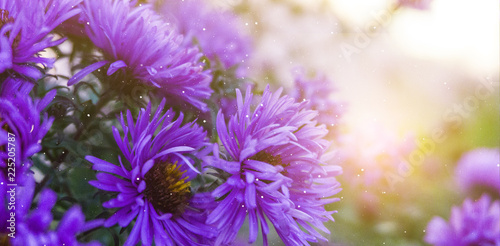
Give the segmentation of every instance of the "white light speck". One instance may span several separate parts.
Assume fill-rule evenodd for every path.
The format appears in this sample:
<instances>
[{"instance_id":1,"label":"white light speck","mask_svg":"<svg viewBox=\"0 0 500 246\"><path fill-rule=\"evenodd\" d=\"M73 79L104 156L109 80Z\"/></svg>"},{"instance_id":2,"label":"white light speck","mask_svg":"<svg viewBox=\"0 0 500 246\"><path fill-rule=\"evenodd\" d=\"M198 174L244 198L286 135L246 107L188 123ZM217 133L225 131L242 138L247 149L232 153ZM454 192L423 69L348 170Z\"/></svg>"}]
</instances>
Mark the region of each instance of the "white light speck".
<instances>
[{"instance_id":1,"label":"white light speck","mask_svg":"<svg viewBox=\"0 0 500 246\"><path fill-rule=\"evenodd\" d=\"M87 114L87 117L90 117L90 114Z\"/></svg>"}]
</instances>

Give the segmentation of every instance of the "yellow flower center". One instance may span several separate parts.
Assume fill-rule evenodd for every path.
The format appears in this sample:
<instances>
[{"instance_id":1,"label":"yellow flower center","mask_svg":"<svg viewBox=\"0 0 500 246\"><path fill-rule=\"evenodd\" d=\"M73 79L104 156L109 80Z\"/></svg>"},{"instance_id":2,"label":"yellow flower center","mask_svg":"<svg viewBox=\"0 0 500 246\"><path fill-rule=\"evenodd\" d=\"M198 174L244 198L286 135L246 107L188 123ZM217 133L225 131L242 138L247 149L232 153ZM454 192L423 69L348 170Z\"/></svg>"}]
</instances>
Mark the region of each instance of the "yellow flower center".
<instances>
[{"instance_id":1,"label":"yellow flower center","mask_svg":"<svg viewBox=\"0 0 500 246\"><path fill-rule=\"evenodd\" d=\"M183 213L185 208L188 204L191 196L190 185L190 181L186 182L187 177L182 178L182 175L187 171L180 171L178 165L169 163L157 163L145 174L146 188L143 194L156 210L157 212L170 213L175 216Z\"/></svg>"}]
</instances>

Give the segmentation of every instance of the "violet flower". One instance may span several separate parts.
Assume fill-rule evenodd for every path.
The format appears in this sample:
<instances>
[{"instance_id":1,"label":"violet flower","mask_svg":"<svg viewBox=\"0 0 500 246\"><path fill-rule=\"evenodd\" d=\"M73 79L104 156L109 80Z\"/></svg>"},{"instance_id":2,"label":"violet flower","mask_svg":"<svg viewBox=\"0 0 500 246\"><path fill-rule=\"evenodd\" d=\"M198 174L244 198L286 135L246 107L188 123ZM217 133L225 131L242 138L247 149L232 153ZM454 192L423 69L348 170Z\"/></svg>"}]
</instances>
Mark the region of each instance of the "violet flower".
<instances>
[{"instance_id":1,"label":"violet flower","mask_svg":"<svg viewBox=\"0 0 500 246\"><path fill-rule=\"evenodd\" d=\"M332 134L336 132L342 115L344 112L344 105L338 100L331 98L335 91L333 83L323 74L319 74L315 77L311 78L307 78L304 69L300 68L295 70L295 87L291 94L297 101L310 101L306 108L318 111L317 121L322 124L325 124L326 126Z\"/></svg>"},{"instance_id":2,"label":"violet flower","mask_svg":"<svg viewBox=\"0 0 500 246\"><path fill-rule=\"evenodd\" d=\"M479 148L468 152L463 155L458 162L455 171L455 177L458 184L461 189L466 192L471 192L476 188L490 188L500 195L500 152L498 148Z\"/></svg>"},{"instance_id":3,"label":"violet flower","mask_svg":"<svg viewBox=\"0 0 500 246\"><path fill-rule=\"evenodd\" d=\"M65 38L54 40L54 36L50 34L58 25L81 11L76 7L82 0L61 0L56 2L52 0L0 0L0 76L1 86L0 90L4 91L6 87L14 87L15 91L19 87L27 86L30 91L34 83L28 81L33 81L41 78L42 74L40 68L37 64L41 64L45 67L52 67L54 62L52 58L42 57L38 54L47 48L59 45L65 40ZM9 80L3 80L8 77L12 78Z\"/></svg>"},{"instance_id":4,"label":"violet flower","mask_svg":"<svg viewBox=\"0 0 500 246\"><path fill-rule=\"evenodd\" d=\"M149 245L154 241L156 245L208 245L218 232L214 228L205 224L207 211L215 201L206 193L193 194L190 187L190 181L198 175L199 171L193 166L195 162L194 157L201 158L206 154L206 134L203 129L194 123L182 125L183 117L182 112L176 120L173 110L168 110L165 114L161 113L165 104L164 99L151 118L151 104L145 109L141 110L135 123L130 112L120 118L123 131L122 136L117 128L113 128L114 137L127 162L123 162L119 155L119 166L92 156L86 156L87 160L93 163L93 169L97 171L97 180L88 182L99 189L117 193L116 197L102 204L106 208L115 208L119 209L111 217L107 219L104 225L110 227L117 223L122 227L126 227L135 219L134 226L124 245L135 245L140 239L142 244Z\"/></svg>"},{"instance_id":5,"label":"violet flower","mask_svg":"<svg viewBox=\"0 0 500 246\"><path fill-rule=\"evenodd\" d=\"M479 200L475 201L467 198L461 207L453 207L451 213L449 223L440 217L434 217L429 223L426 230L425 241L430 244L437 246L469 246L473 245L490 246L500 245L500 201L491 201L490 196L483 195Z\"/></svg>"},{"instance_id":6,"label":"violet flower","mask_svg":"<svg viewBox=\"0 0 500 246\"><path fill-rule=\"evenodd\" d=\"M236 15L228 11L216 10L211 8L207 2L198 0L187 0L185 1L168 1L163 4L160 10L167 19L174 23L179 32L185 36L187 41L192 42L199 45L203 54L213 61L219 61L226 70L238 65L236 73L237 77L244 77L247 73L244 62L248 62L249 54L251 54L251 37L245 34L243 26L240 26Z\"/></svg>"},{"instance_id":7,"label":"violet flower","mask_svg":"<svg viewBox=\"0 0 500 246\"><path fill-rule=\"evenodd\" d=\"M93 71L107 65L107 75L109 76L119 71L123 72L123 77L109 85L113 89L124 85L130 87L136 82L155 87L160 95L167 98L171 104L180 104L187 103L203 111L207 111L206 103L202 100L209 99L211 91L210 87L211 77L209 71L203 71L203 64L199 61L202 55L197 48L187 47L182 41L182 37L172 30L173 28L158 15L146 4L134 8L127 0L112 0L108 1L94 0L84 0L82 18L85 25L86 33L90 39L100 50L103 56L101 60L81 70L68 81L68 85L74 84ZM128 85L129 80L134 83Z\"/></svg>"},{"instance_id":8,"label":"violet flower","mask_svg":"<svg viewBox=\"0 0 500 246\"><path fill-rule=\"evenodd\" d=\"M55 230L50 230L50 226L53 218L51 211L57 199L56 193L51 190L47 189L41 192L39 198L37 208L31 211L17 226L16 238L10 240L13 246L36 245L85 245L89 246L100 245L98 242L84 243L79 243L76 239L76 235L81 232L95 228L102 225L103 220L97 220L85 222L85 217L79 206L74 206L67 210Z\"/></svg>"},{"instance_id":9,"label":"violet flower","mask_svg":"<svg viewBox=\"0 0 500 246\"><path fill-rule=\"evenodd\" d=\"M30 157L41 150L41 141L50 128L54 119L53 117L48 117L46 112L41 117L41 113L54 98L56 91L52 90L46 94L45 98L32 100L28 95L18 94L14 96L6 97L0 97L0 171L6 173L9 163L15 162L16 174L20 176L16 179L19 183L24 176L20 174L27 172L31 166L31 162ZM7 159L12 156L14 159ZM8 153L13 151L13 155Z\"/></svg>"},{"instance_id":10,"label":"violet flower","mask_svg":"<svg viewBox=\"0 0 500 246\"><path fill-rule=\"evenodd\" d=\"M331 197L340 191L339 184L334 177L342 172L339 166L325 164L329 142L322 138L328 133L324 126L317 126L314 120L318 112L305 109L306 103L296 103L292 97L280 96L282 90L272 93L267 86L260 102L252 111L253 95L248 87L245 98L236 89L238 112L229 119L229 124L225 123L224 117L220 111L217 118L217 133L228 155L220 159L217 145L213 156L205 158L207 165L225 171L229 176L226 181L211 193L220 202L208 218L207 223L214 224L222 231L215 244L229 244L234 240L244 221L248 216L249 226L249 244L256 240L260 225L265 246L269 229L266 218L270 221L283 241L287 245L303 245L320 240L327 241L315 228L329 233L323 222L334 219L330 216L335 211L326 211L324 206L338 200Z\"/></svg>"}]
</instances>

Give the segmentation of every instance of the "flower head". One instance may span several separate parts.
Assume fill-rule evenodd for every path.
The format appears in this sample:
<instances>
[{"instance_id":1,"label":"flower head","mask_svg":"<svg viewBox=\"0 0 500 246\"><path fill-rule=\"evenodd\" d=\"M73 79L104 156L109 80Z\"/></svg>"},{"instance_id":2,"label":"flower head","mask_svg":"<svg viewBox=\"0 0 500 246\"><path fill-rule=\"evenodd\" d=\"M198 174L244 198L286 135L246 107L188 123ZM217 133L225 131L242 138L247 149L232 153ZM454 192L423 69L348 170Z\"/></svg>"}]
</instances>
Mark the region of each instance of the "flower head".
<instances>
[{"instance_id":1,"label":"flower head","mask_svg":"<svg viewBox=\"0 0 500 246\"><path fill-rule=\"evenodd\" d=\"M488 188L493 190L498 194L500 194L500 153L499 149L480 148L468 152L463 155L458 162L455 171L456 180L463 191L470 192L477 188Z\"/></svg>"},{"instance_id":2,"label":"flower head","mask_svg":"<svg viewBox=\"0 0 500 246\"><path fill-rule=\"evenodd\" d=\"M14 162L16 171L19 175L17 181L21 181L20 178L25 176L20 175L28 170L31 166L31 162L30 157L41 150L41 141L50 128L54 119L49 117L46 113L41 117L42 110L51 102L57 92L54 90L48 93L44 98L40 99L32 100L29 96L21 94L8 97L0 97L0 170L6 173L9 163ZM10 160L7 158L15 156L15 160ZM14 153L9 155L9 151Z\"/></svg>"},{"instance_id":3,"label":"flower head","mask_svg":"<svg viewBox=\"0 0 500 246\"><path fill-rule=\"evenodd\" d=\"M107 72L108 76L120 71L124 73L122 78L109 85L113 88L129 81L136 81L157 88L159 93L168 98L170 103L180 104L187 103L205 111L208 109L203 101L209 98L211 91L209 86L211 79L208 71L203 71L203 65L199 60L202 54L197 49L184 45L182 41L182 37L172 30L171 26L152 10L148 4L134 7L126 0L112 0L108 1L94 0L84 0L82 18L85 25L86 33L92 42L102 51L103 59L79 71L74 77L69 80L68 84L72 85L89 73L105 65L109 65Z\"/></svg>"},{"instance_id":4,"label":"flower head","mask_svg":"<svg viewBox=\"0 0 500 246\"><path fill-rule=\"evenodd\" d=\"M339 101L332 98L331 97L335 90L332 83L324 74L320 74L313 78L307 78L303 69L300 68L295 71L295 90L290 94L298 101L303 101L308 100L309 102L307 108L318 111L317 121L321 124L325 124L332 134L336 130L340 117L344 112L343 106Z\"/></svg>"},{"instance_id":5,"label":"flower head","mask_svg":"<svg viewBox=\"0 0 500 246\"><path fill-rule=\"evenodd\" d=\"M57 26L66 20L80 12L76 7L82 0L63 0L59 1L49 0L0 0L0 77L14 77L16 81L22 81L29 84L28 80L38 80L42 75L37 64L41 64L46 67L52 67L54 59L40 57L39 53L45 49L51 47L61 44L65 39L52 40L54 37L50 34ZM2 81L2 87L7 86L5 81Z\"/></svg>"},{"instance_id":6,"label":"flower head","mask_svg":"<svg viewBox=\"0 0 500 246\"><path fill-rule=\"evenodd\" d=\"M331 197L339 191L339 183L334 179L341 171L340 167L324 165L327 155L328 142L323 138L328 131L322 126L317 126L314 119L318 112L305 109L305 103L295 103L294 99L287 96L280 97L281 89L272 94L267 86L260 102L252 111L253 95L248 87L245 99L237 89L238 112L231 117L227 126L223 115L219 112L217 119L217 132L227 153L224 158L219 158L218 147L214 151L214 156L206 158L207 165L223 170L229 175L226 181L211 193L221 201L207 219L207 223L215 223L222 232L215 243L228 244L233 240L247 216L249 220L249 243L255 242L258 233L259 223L266 246L269 229L265 217L273 224L282 240L288 245L308 244L307 241L315 242L319 239L327 240L311 226L313 226L329 233L322 223L331 219L332 211L326 211L324 205L338 200Z\"/></svg>"},{"instance_id":7,"label":"flower head","mask_svg":"<svg viewBox=\"0 0 500 246\"><path fill-rule=\"evenodd\" d=\"M203 54L213 61L219 60L226 69L239 65L236 75L240 77L246 75L244 64L248 59L251 49L251 38L244 34L243 28L239 26L237 17L232 12L211 9L206 1L194 0L189 0L185 1L168 1L163 4L161 12L165 15L168 20L174 22L179 32L185 35L187 41L196 43L200 46Z\"/></svg>"},{"instance_id":8,"label":"flower head","mask_svg":"<svg viewBox=\"0 0 500 246\"><path fill-rule=\"evenodd\" d=\"M168 110L165 114L161 114L165 103L164 99L150 121L151 103L146 109L142 109L135 123L129 110L125 119L122 114L120 121L124 132L122 137L117 129L113 128L114 137L128 163L124 163L119 156L119 166L91 156L87 156L87 160L93 163L93 169L98 171L97 180L88 182L99 189L118 193L116 197L103 204L105 208L118 208L115 214L106 220L104 225L109 227L117 223L123 227L129 225L135 217L136 221L125 245L134 245L141 239L143 244L151 244L154 238L156 245L194 245L207 244L216 234L212 227L205 225L206 211L213 203L210 195L201 193L193 194L189 183L200 172L193 166L196 158L200 158L206 155L206 134L201 127L193 123L181 126L183 119L182 113L176 120L174 111Z\"/></svg>"},{"instance_id":9,"label":"flower head","mask_svg":"<svg viewBox=\"0 0 500 246\"><path fill-rule=\"evenodd\" d=\"M474 201L467 198L461 207L453 207L451 213L449 224L443 219L439 217L433 218L428 225L426 230L425 241L430 244L437 246L443 246L452 245L457 246L480 245L500 245L500 201L491 202L490 196L484 195L478 200Z\"/></svg>"}]
</instances>

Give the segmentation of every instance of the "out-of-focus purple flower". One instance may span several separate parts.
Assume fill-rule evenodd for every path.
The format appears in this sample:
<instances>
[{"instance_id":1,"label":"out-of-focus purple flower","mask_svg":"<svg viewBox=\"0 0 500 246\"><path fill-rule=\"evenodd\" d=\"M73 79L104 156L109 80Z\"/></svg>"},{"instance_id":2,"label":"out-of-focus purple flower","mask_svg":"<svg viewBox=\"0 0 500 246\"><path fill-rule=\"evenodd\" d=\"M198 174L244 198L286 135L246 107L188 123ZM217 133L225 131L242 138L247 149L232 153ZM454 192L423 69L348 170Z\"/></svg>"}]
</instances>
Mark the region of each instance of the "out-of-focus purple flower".
<instances>
[{"instance_id":1,"label":"out-of-focus purple flower","mask_svg":"<svg viewBox=\"0 0 500 246\"><path fill-rule=\"evenodd\" d=\"M53 219L51 211L56 201L57 197L56 193L48 189L42 191L39 196L37 208L30 211L30 207L33 200L35 185L34 176L30 173L21 173L27 177L21 181L12 182L9 180L5 180L3 174L0 174L1 199L0 200L0 233L4 234L7 238L3 238L3 242L13 246L36 245L101 245L96 242L84 244L79 243L76 239L76 235L81 232L95 228L102 225L103 220L96 220L85 222L85 218L79 206L74 206L67 211L59 223L56 230L49 230ZM14 186L7 186L6 183L11 184L17 184ZM11 212L16 215L13 218Z\"/></svg>"},{"instance_id":2,"label":"out-of-focus purple flower","mask_svg":"<svg viewBox=\"0 0 500 246\"><path fill-rule=\"evenodd\" d=\"M267 236L269 229L266 218L270 221L283 241L287 245L308 245L308 241L317 243L318 239L326 240L315 228L329 233L323 222L334 219L330 216L335 211L326 211L323 205L338 201L333 197L340 189L335 177L342 172L339 166L331 165L323 165L329 156L325 153L330 143L323 139L327 131L323 126L316 126L315 118L318 112L305 109L305 103L296 103L293 98L286 96L281 97L281 89L272 94L267 86L262 98L253 111L251 110L253 98L250 88L247 89L245 98L243 98L240 91L236 90L238 111L226 125L223 114L219 112L217 119L217 129L218 135L228 155L220 159L218 147L215 145L214 156L205 157L207 165L223 170L230 175L225 182L212 192L212 195L221 201L209 216L207 222L215 225L222 231L215 243L225 245L234 240L246 217L249 221L249 243L256 241L260 225L265 246L267 244Z\"/></svg>"},{"instance_id":3,"label":"out-of-focus purple flower","mask_svg":"<svg viewBox=\"0 0 500 246\"><path fill-rule=\"evenodd\" d=\"M494 190L500 195L500 152L498 148L479 148L468 152L463 155L458 162L455 171L456 180L462 191L471 192L476 188L489 188Z\"/></svg>"},{"instance_id":4,"label":"out-of-focus purple flower","mask_svg":"<svg viewBox=\"0 0 500 246\"><path fill-rule=\"evenodd\" d=\"M451 213L450 219L448 224L442 217L436 217L431 220L426 229L425 241L430 244L437 246L471 246L469 245L493 246L500 245L500 201L491 202L490 196L484 195L479 200L475 201L470 199L466 199L461 207L453 207Z\"/></svg>"},{"instance_id":5,"label":"out-of-focus purple flower","mask_svg":"<svg viewBox=\"0 0 500 246\"><path fill-rule=\"evenodd\" d=\"M170 110L163 114L161 113L165 104L163 100L151 119L151 103L146 109L142 109L135 123L129 110L125 119L122 115L120 120L124 133L122 138L117 128L113 128L114 137L125 158L131 164L123 163L119 156L119 166L91 156L86 156L87 160L93 163L93 169L98 171L97 180L88 182L99 189L118 193L116 197L102 204L107 208L118 208L114 215L107 219L104 225L109 227L117 223L122 227L126 227L135 219L135 223L125 245L135 245L140 239L142 244L149 245L154 241L156 245L207 245L216 235L216 229L205 224L207 211L214 203L214 199L207 193L192 194L190 187L190 182L200 172L194 167L195 161L194 157L201 158L207 154L206 132L194 122L181 126L183 119L182 113L176 120L174 111Z\"/></svg>"},{"instance_id":6,"label":"out-of-focus purple flower","mask_svg":"<svg viewBox=\"0 0 500 246\"><path fill-rule=\"evenodd\" d=\"M32 211L17 225L16 238L11 240L12 246L35 245L101 245L97 242L94 242L86 244L79 243L76 239L76 235L80 232L94 228L103 224L103 220L95 220L86 223L84 214L82 212L80 206L74 206L65 213L58 225L56 230L50 230L50 225L53 219L51 211L57 199L56 193L51 190L47 189L41 192L38 202L37 208Z\"/></svg>"},{"instance_id":7,"label":"out-of-focus purple flower","mask_svg":"<svg viewBox=\"0 0 500 246\"><path fill-rule=\"evenodd\" d=\"M426 10L430 8L430 3L431 5L432 0L398 0L399 7L400 6L408 7L421 10Z\"/></svg>"},{"instance_id":8,"label":"out-of-focus purple flower","mask_svg":"<svg viewBox=\"0 0 500 246\"><path fill-rule=\"evenodd\" d=\"M321 124L325 124L332 134L335 132L341 116L344 112L344 105L337 100L332 98L332 95L335 91L333 84L324 74L319 74L313 78L307 78L303 68L298 68L294 71L295 79L295 84L294 89L290 95L298 101L310 101L306 108L318 111L317 121Z\"/></svg>"},{"instance_id":9,"label":"out-of-focus purple flower","mask_svg":"<svg viewBox=\"0 0 500 246\"><path fill-rule=\"evenodd\" d=\"M251 37L245 34L242 26L239 26L237 17L232 12L211 9L206 1L194 0L188 0L184 1L168 1L163 4L161 11L169 21L173 22L180 32L185 36L187 41L200 45L202 51L207 57L213 61L220 61L226 70L234 66L238 66L236 74L239 78L247 74L245 65L251 52Z\"/></svg>"},{"instance_id":10,"label":"out-of-focus purple flower","mask_svg":"<svg viewBox=\"0 0 500 246\"><path fill-rule=\"evenodd\" d=\"M109 86L113 88L119 88L129 81L135 81L157 88L162 95L167 97L170 103L188 103L204 111L208 110L203 100L208 99L211 92L210 85L211 79L209 70L203 71L203 65L199 60L202 55L197 48L186 46L182 41L182 36L177 34L170 25L152 10L148 4L133 8L127 0L112 0L108 1L94 0L84 0L82 18L84 22L86 33L94 44L102 51L103 59L83 69L68 81L68 85L74 84L90 73L108 64L107 75L111 75L118 71L122 71L125 77L123 81L119 80Z\"/></svg>"},{"instance_id":11,"label":"out-of-focus purple flower","mask_svg":"<svg viewBox=\"0 0 500 246\"><path fill-rule=\"evenodd\" d=\"M54 119L45 114L41 116L42 110L51 102L57 92L54 90L48 93L43 99L36 99L33 101L28 95L18 94L14 96L6 97L0 97L0 171L7 173L7 168L11 163L15 163L16 174L20 176L15 179L20 183L23 175L31 166L31 162L30 157L41 150L41 141L50 128ZM15 157L10 160L9 157Z\"/></svg>"},{"instance_id":12,"label":"out-of-focus purple flower","mask_svg":"<svg viewBox=\"0 0 500 246\"><path fill-rule=\"evenodd\" d=\"M0 77L14 77L18 81L28 82L28 80L38 80L42 75L40 68L35 64L41 64L46 67L53 67L54 59L40 57L39 53L45 49L51 47L61 44L66 39L53 40L54 36L49 34L61 23L80 12L76 7L82 0L63 0L59 1L47 0L0 0ZM13 86L2 79L2 87Z\"/></svg>"}]
</instances>

